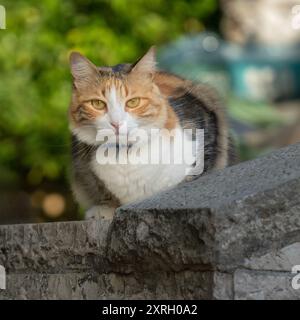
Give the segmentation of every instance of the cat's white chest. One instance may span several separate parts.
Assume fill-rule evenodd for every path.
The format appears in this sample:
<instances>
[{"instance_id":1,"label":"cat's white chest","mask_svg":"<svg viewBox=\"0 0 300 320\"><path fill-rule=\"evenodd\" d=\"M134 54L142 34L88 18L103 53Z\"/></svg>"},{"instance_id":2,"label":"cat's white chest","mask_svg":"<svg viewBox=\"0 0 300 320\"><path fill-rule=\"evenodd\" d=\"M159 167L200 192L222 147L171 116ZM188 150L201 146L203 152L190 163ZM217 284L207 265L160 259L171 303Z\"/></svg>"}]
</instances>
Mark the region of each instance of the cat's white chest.
<instances>
[{"instance_id":1,"label":"cat's white chest","mask_svg":"<svg viewBox=\"0 0 300 320\"><path fill-rule=\"evenodd\" d=\"M99 164L96 158L91 161L92 168L97 177L103 181L107 189L119 199L122 205L148 197L160 191L167 189L176 185L182 181L188 173L190 167L184 163L178 164L171 163L167 164L158 163L160 164L117 164L119 163L111 164Z\"/></svg>"},{"instance_id":2,"label":"cat's white chest","mask_svg":"<svg viewBox=\"0 0 300 320\"><path fill-rule=\"evenodd\" d=\"M125 204L148 197L155 193L173 186L177 184L183 180L186 174L184 166L174 167L174 165L136 165L126 164L128 165L110 164L100 165L97 161L93 161L92 166L95 173L105 184L108 189L121 201L121 204Z\"/></svg>"}]
</instances>

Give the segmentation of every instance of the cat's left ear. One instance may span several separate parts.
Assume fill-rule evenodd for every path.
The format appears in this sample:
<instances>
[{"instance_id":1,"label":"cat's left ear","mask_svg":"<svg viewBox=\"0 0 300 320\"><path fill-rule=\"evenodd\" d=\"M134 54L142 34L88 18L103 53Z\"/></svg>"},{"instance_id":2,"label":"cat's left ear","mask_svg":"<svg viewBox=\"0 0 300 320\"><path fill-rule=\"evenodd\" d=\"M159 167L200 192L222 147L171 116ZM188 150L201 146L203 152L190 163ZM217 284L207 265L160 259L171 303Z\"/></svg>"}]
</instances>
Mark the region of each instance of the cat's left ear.
<instances>
[{"instance_id":1,"label":"cat's left ear","mask_svg":"<svg viewBox=\"0 0 300 320\"><path fill-rule=\"evenodd\" d=\"M130 72L136 72L146 74L153 74L156 70L156 63L157 65L156 58L156 50L154 46L152 46L147 52L144 56L143 56L136 62L132 65Z\"/></svg>"}]
</instances>

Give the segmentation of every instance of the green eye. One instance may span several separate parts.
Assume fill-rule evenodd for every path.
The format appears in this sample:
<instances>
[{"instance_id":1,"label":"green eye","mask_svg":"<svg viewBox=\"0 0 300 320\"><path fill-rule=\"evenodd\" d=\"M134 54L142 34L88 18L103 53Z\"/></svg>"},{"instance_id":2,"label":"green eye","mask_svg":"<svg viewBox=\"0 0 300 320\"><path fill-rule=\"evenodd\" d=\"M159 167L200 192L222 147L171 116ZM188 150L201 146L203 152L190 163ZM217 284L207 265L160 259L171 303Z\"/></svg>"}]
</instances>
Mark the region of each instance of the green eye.
<instances>
[{"instance_id":1,"label":"green eye","mask_svg":"<svg viewBox=\"0 0 300 320\"><path fill-rule=\"evenodd\" d=\"M140 103L140 100L142 99L138 98L133 98L129 100L128 100L126 104L128 108L133 108L137 107Z\"/></svg>"},{"instance_id":2,"label":"green eye","mask_svg":"<svg viewBox=\"0 0 300 320\"><path fill-rule=\"evenodd\" d=\"M91 103L94 108L99 110L103 110L106 106L106 103L104 101L100 100L91 100Z\"/></svg>"}]
</instances>

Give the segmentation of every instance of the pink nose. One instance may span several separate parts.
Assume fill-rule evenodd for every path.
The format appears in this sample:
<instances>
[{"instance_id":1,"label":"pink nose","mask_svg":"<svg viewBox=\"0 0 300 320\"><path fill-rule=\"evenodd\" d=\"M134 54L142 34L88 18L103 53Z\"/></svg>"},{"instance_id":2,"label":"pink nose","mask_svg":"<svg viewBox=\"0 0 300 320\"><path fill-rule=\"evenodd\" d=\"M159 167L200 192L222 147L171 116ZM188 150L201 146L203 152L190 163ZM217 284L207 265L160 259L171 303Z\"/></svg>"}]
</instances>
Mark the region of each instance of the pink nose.
<instances>
[{"instance_id":1,"label":"pink nose","mask_svg":"<svg viewBox=\"0 0 300 320\"><path fill-rule=\"evenodd\" d=\"M113 126L117 133L119 131L119 127L123 124L122 123L114 122L109 123Z\"/></svg>"}]
</instances>

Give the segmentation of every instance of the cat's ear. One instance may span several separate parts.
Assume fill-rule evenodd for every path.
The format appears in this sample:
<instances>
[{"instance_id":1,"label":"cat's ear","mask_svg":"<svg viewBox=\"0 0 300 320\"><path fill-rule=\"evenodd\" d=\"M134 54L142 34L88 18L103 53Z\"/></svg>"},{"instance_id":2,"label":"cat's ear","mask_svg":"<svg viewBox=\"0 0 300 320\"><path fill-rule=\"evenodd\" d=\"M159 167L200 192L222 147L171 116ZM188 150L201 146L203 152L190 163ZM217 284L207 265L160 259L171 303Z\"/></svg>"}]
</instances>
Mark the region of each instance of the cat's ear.
<instances>
[{"instance_id":1,"label":"cat's ear","mask_svg":"<svg viewBox=\"0 0 300 320\"><path fill-rule=\"evenodd\" d=\"M130 72L136 72L146 74L153 74L156 70L156 63L157 65L156 58L156 50L154 46L152 46L147 52L144 56L143 56L136 62L132 65Z\"/></svg>"},{"instance_id":2,"label":"cat's ear","mask_svg":"<svg viewBox=\"0 0 300 320\"><path fill-rule=\"evenodd\" d=\"M76 52L72 52L70 56L70 63L71 73L73 77L75 87L78 88L88 85L96 80L99 74L96 66L85 57L80 54L81 53Z\"/></svg>"}]
</instances>

